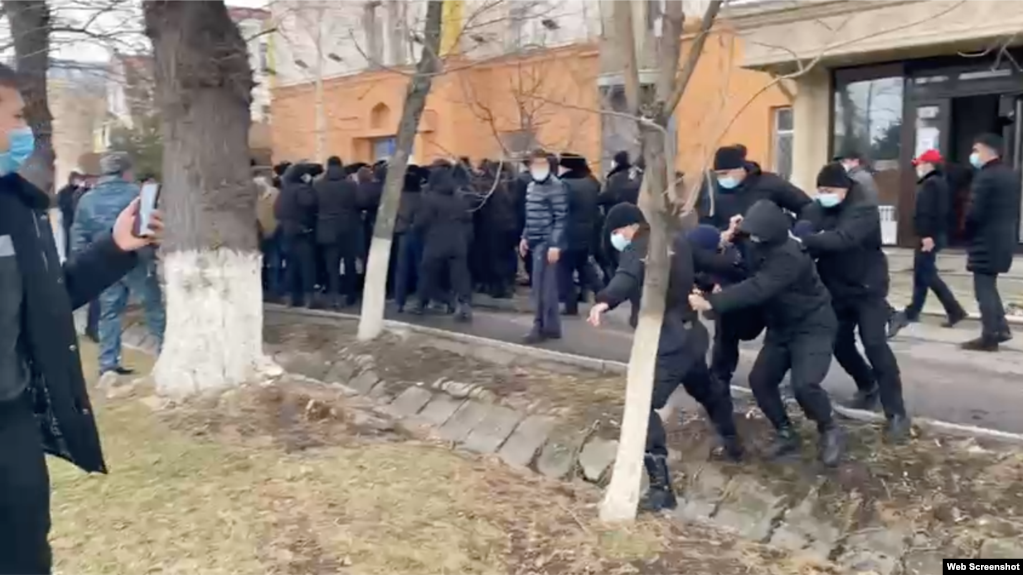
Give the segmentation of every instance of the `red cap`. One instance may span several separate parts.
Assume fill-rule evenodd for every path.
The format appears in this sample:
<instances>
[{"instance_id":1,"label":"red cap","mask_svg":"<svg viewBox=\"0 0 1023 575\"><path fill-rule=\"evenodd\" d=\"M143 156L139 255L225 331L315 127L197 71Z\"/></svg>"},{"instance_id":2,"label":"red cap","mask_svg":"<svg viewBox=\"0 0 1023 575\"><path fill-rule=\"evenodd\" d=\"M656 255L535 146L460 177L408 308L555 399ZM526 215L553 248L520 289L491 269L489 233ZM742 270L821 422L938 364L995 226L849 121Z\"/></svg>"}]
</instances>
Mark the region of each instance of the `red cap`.
<instances>
[{"instance_id":1,"label":"red cap","mask_svg":"<svg viewBox=\"0 0 1023 575\"><path fill-rule=\"evenodd\" d=\"M934 149L929 149L924 152L918 157L912 161L912 165L916 166L922 163L938 164L943 162L943 158L940 153L940 152Z\"/></svg>"}]
</instances>

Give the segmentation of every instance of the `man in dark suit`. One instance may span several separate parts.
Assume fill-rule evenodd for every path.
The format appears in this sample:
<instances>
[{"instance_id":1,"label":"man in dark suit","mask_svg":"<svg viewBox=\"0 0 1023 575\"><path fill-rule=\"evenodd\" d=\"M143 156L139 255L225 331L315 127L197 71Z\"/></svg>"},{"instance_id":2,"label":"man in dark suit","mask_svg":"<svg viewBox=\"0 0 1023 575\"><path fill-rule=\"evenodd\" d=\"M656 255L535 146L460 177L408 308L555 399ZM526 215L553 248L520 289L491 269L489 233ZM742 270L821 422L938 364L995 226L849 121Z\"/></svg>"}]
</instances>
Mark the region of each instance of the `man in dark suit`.
<instances>
[{"instance_id":1,"label":"man in dark suit","mask_svg":"<svg viewBox=\"0 0 1023 575\"><path fill-rule=\"evenodd\" d=\"M966 219L966 235L969 239L967 269L973 273L975 295L979 305L982 318L982 335L961 345L962 349L980 351L998 351L999 344L1010 340L1012 335L1005 317L1005 312L997 287L998 274L1009 272L1019 238L1019 226L1021 187L1019 176L1000 158L1005 145L999 136L986 133L975 140L969 162L978 170L972 182L970 204Z\"/></svg>"}]
</instances>

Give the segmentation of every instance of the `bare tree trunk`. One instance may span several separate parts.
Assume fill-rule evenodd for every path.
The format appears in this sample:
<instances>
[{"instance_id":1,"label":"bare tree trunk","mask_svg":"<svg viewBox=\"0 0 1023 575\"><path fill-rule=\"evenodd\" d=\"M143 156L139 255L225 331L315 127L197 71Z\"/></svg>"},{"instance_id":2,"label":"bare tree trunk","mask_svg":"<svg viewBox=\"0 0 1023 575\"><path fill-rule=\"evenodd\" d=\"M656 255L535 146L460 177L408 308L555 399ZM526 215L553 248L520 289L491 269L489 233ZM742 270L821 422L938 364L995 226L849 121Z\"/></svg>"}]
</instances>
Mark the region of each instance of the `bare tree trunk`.
<instances>
[{"instance_id":1,"label":"bare tree trunk","mask_svg":"<svg viewBox=\"0 0 1023 575\"><path fill-rule=\"evenodd\" d=\"M150 0L144 3L146 31L154 46L157 104L161 114L164 144L162 205L168 231L162 249L168 319L163 349L153 374L160 393L180 395L238 385L262 375L271 365L262 352L261 258L257 248L255 217L256 190L250 173L248 151L252 76L245 43L222 1L180 1Z\"/></svg>"},{"instance_id":2,"label":"bare tree trunk","mask_svg":"<svg viewBox=\"0 0 1023 575\"><path fill-rule=\"evenodd\" d=\"M14 44L17 70L22 76L22 93L26 101L25 116L35 135L35 152L20 170L22 176L48 194L54 194L54 165L55 157L52 144L52 116L48 105L47 76L49 61L51 13L46 0L3 0L2 7L8 18Z\"/></svg>"},{"instance_id":3,"label":"bare tree trunk","mask_svg":"<svg viewBox=\"0 0 1023 575\"><path fill-rule=\"evenodd\" d=\"M393 231L408 162L433 77L440 69L439 55L442 27L443 0L431 0L428 5L423 36L425 40L421 56L408 86L396 139L396 149L389 163L380 207L374 229L373 237L369 253L358 334L358 338L363 341L371 340L379 336L383 329L386 285L393 238Z\"/></svg>"}]
</instances>

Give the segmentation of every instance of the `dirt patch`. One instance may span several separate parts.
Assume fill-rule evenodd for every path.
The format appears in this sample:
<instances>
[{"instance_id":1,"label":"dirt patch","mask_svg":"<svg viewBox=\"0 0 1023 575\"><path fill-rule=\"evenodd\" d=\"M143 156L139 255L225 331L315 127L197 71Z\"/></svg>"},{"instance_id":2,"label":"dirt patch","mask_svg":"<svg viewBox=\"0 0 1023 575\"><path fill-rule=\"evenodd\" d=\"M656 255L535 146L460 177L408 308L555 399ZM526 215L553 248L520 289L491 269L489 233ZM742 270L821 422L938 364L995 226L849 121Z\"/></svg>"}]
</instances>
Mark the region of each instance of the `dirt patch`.
<instances>
[{"instance_id":1,"label":"dirt patch","mask_svg":"<svg viewBox=\"0 0 1023 575\"><path fill-rule=\"evenodd\" d=\"M527 366L505 366L437 348L426 336L414 335L402 338L389 333L368 344L355 340L355 323L305 324L267 322L265 327L265 338L271 349L294 349L317 353L328 359L345 354L374 356L377 374L385 381L402 385L423 384L428 385L441 379L477 385L491 391L505 404L526 413L551 415L570 428L587 428L594 425L602 436L617 437L624 398L624 379L619 376L607 376L591 372L582 372L577 374L559 373Z\"/></svg>"}]
</instances>

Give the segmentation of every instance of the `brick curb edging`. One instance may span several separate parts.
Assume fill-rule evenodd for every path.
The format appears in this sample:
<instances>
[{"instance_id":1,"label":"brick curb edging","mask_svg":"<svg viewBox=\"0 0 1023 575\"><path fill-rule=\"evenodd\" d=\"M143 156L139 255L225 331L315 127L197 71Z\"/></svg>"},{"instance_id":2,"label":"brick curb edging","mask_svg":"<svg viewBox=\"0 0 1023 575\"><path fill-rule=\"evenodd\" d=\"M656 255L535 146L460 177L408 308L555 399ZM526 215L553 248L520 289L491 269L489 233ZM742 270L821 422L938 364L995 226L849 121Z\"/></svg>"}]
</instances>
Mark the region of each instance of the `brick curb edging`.
<instances>
[{"instance_id":1,"label":"brick curb edging","mask_svg":"<svg viewBox=\"0 0 1023 575\"><path fill-rule=\"evenodd\" d=\"M485 360L490 359L480 348L498 350L516 356L547 363L558 364L611 374L625 375L629 366L622 362L593 358L518 344L392 320L384 320L385 328L393 332L409 332L441 338L470 346L468 353ZM974 436L1019 444L1023 444L1023 434L1008 432L982 427L965 425L926 418L914 418L914 424L925 429L931 429L953 434ZM266 308L271 312L337 320L357 321L360 316L348 313L270 305ZM843 416L853 420L876 423L884 421L884 415L871 411L860 410L834 404L835 411ZM751 396L753 391L741 386L731 385L733 393Z\"/></svg>"}]
</instances>

